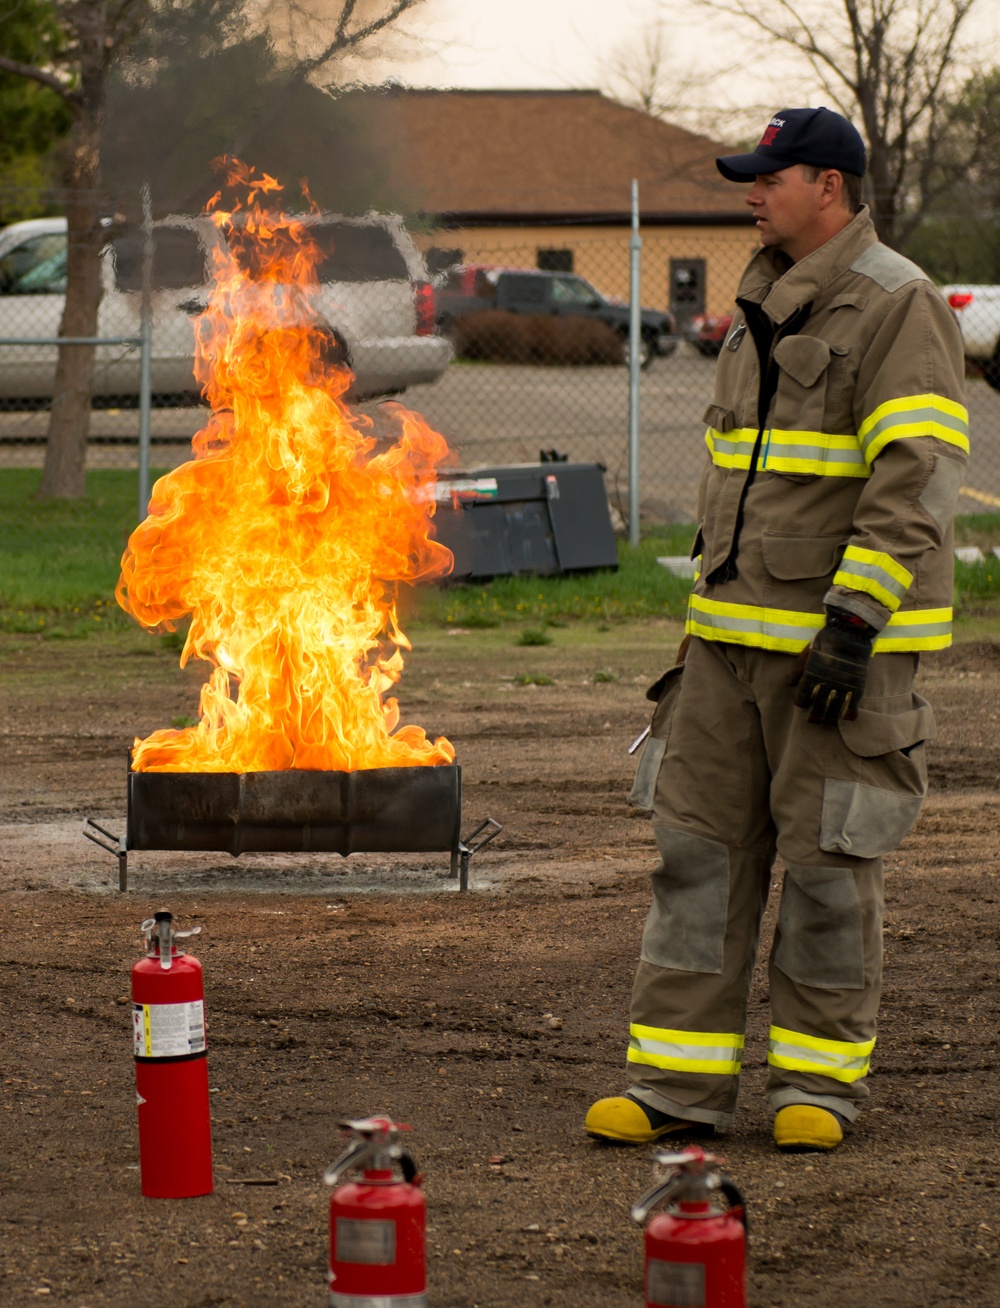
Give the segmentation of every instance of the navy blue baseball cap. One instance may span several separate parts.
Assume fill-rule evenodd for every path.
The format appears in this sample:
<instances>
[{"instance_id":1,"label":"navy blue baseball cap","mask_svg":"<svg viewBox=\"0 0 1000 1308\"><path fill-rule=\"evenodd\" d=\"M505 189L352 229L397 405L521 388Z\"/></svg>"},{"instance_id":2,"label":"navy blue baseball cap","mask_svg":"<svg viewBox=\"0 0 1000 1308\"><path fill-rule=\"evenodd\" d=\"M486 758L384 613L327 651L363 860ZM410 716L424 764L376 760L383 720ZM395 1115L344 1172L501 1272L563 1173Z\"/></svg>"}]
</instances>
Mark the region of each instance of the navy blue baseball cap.
<instances>
[{"instance_id":1,"label":"navy blue baseball cap","mask_svg":"<svg viewBox=\"0 0 1000 1308\"><path fill-rule=\"evenodd\" d=\"M733 182L751 182L755 176L779 171L795 164L805 164L863 176L866 169L865 147L859 132L846 118L824 107L812 109L782 109L772 118L753 153L717 157L716 164L723 176Z\"/></svg>"}]
</instances>

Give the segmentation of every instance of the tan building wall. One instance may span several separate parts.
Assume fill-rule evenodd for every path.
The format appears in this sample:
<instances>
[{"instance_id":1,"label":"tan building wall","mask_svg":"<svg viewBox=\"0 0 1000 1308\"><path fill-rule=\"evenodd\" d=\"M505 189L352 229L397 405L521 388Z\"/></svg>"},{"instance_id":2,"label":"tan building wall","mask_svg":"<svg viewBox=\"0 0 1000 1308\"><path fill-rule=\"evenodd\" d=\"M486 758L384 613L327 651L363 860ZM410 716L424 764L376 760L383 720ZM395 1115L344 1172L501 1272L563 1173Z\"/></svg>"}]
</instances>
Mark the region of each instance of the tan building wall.
<instances>
[{"instance_id":1,"label":"tan building wall","mask_svg":"<svg viewBox=\"0 0 1000 1308\"><path fill-rule=\"evenodd\" d=\"M442 230L415 236L422 250L433 246L462 249L462 262L509 265L513 267L536 268L539 250L573 250L573 270L591 282L602 294L627 300L629 290L629 228L581 226L483 227ZM649 227L642 230L642 304L653 309L670 307L670 259L705 259L707 314L722 314L732 309L737 283L750 256L759 246L753 227Z\"/></svg>"}]
</instances>

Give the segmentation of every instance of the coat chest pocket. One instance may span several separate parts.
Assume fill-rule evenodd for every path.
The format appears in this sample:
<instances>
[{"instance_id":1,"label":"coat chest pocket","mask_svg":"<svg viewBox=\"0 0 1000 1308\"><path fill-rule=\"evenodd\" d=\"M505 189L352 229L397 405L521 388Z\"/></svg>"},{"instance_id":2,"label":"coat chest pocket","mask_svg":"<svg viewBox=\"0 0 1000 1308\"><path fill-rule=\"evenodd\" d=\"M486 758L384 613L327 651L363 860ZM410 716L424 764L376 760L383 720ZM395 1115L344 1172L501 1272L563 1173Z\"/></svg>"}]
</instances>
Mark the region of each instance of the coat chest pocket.
<instances>
[{"instance_id":1,"label":"coat chest pocket","mask_svg":"<svg viewBox=\"0 0 1000 1308\"><path fill-rule=\"evenodd\" d=\"M773 410L773 427L785 431L832 431L831 420L835 420L838 398L844 389L848 350L814 337L795 335L779 341L774 351L774 360L779 369L778 385Z\"/></svg>"}]
</instances>

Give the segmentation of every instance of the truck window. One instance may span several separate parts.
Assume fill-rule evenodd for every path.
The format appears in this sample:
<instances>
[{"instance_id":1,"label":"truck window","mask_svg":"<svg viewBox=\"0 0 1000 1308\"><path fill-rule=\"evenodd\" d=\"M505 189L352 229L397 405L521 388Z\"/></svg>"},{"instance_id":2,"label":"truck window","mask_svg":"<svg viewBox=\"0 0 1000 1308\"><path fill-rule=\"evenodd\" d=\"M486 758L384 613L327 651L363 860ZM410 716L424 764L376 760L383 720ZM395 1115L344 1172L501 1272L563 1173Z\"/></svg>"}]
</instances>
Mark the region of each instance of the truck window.
<instances>
[{"instance_id":1,"label":"truck window","mask_svg":"<svg viewBox=\"0 0 1000 1308\"><path fill-rule=\"evenodd\" d=\"M525 304L543 306L547 301L548 279L540 276L526 275L505 275L504 280L504 294L508 300Z\"/></svg>"},{"instance_id":2,"label":"truck window","mask_svg":"<svg viewBox=\"0 0 1000 1308\"><path fill-rule=\"evenodd\" d=\"M409 280L409 271L404 257L388 229L378 225L339 223L322 223L309 226L310 232L324 254L316 269L320 282L360 282L378 280Z\"/></svg>"},{"instance_id":3,"label":"truck window","mask_svg":"<svg viewBox=\"0 0 1000 1308\"><path fill-rule=\"evenodd\" d=\"M152 290L177 290L201 286L207 281L206 256L197 232L188 228L174 227L160 227L153 230L153 256L151 274ZM116 289L127 292L142 290L143 233L138 229L133 229L120 236L113 244L113 255Z\"/></svg>"},{"instance_id":4,"label":"truck window","mask_svg":"<svg viewBox=\"0 0 1000 1308\"><path fill-rule=\"evenodd\" d=\"M12 295L35 294L64 294L66 289L67 239L65 233L46 233L26 240L0 258L0 294Z\"/></svg>"},{"instance_id":5,"label":"truck window","mask_svg":"<svg viewBox=\"0 0 1000 1308\"><path fill-rule=\"evenodd\" d=\"M599 298L595 289L582 279L559 277L552 279L552 297L553 301L560 304L591 305Z\"/></svg>"}]
</instances>

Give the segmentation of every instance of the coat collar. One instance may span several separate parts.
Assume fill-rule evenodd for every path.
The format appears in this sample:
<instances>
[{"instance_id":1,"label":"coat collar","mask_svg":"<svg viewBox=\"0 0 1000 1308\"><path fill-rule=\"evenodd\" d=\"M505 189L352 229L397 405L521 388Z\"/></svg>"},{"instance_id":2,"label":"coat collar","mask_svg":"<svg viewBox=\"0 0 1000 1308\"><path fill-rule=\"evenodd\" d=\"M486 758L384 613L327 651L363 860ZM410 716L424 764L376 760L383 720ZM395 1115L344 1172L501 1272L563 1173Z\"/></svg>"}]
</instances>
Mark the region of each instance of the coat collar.
<instances>
[{"instance_id":1,"label":"coat collar","mask_svg":"<svg viewBox=\"0 0 1000 1308\"><path fill-rule=\"evenodd\" d=\"M745 272L738 291L738 299L759 303L774 323L781 324L803 305L816 301L826 289L846 272L862 252L878 241L868 207L863 207L846 227L824 245L797 263L791 264L782 252L760 249L753 257Z\"/></svg>"}]
</instances>

